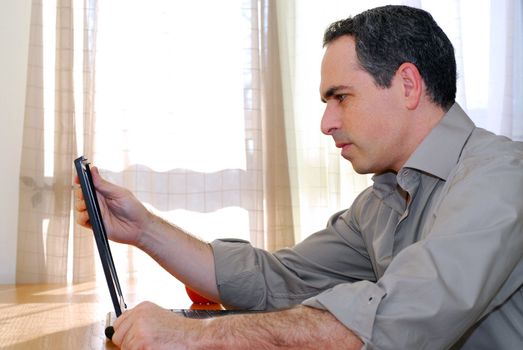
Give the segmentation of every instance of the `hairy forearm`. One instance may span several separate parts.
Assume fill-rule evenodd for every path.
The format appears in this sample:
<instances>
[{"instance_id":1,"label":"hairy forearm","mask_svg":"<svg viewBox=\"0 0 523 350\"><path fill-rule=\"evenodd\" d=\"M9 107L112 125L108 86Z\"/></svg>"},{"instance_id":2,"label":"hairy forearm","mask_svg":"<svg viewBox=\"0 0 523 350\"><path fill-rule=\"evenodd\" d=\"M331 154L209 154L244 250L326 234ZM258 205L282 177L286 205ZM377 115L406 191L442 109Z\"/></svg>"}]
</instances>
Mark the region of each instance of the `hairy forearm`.
<instances>
[{"instance_id":1,"label":"hairy forearm","mask_svg":"<svg viewBox=\"0 0 523 350\"><path fill-rule=\"evenodd\" d=\"M218 301L219 296L216 284L213 253L209 244L188 233L182 229L151 213L137 244L137 246L148 254L163 267L174 276L212 300Z\"/></svg>"},{"instance_id":2,"label":"hairy forearm","mask_svg":"<svg viewBox=\"0 0 523 350\"><path fill-rule=\"evenodd\" d=\"M342 324L338 321L328 312L303 306L299 306L288 310L257 314L249 314L218 318L204 321L203 333L194 348L202 349L211 344L213 349L342 349L359 349L363 346L361 340ZM201 341L208 338L208 342Z\"/></svg>"}]
</instances>

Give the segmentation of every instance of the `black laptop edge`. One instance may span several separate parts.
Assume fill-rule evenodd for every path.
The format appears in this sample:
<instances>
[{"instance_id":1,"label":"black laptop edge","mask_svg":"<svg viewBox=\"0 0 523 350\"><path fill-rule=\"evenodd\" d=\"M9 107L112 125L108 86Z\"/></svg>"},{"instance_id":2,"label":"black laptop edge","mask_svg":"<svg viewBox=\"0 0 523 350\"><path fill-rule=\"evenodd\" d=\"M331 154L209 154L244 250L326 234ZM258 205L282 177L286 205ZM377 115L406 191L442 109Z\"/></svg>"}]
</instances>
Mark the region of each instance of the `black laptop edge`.
<instances>
[{"instance_id":1,"label":"black laptop edge","mask_svg":"<svg viewBox=\"0 0 523 350\"><path fill-rule=\"evenodd\" d=\"M100 258L112 301L116 317L119 317L126 308L126 306L116 271L103 221L96 194L88 161L83 155L74 161L80 185L86 205ZM109 340L114 332L111 326L107 326L105 332Z\"/></svg>"}]
</instances>

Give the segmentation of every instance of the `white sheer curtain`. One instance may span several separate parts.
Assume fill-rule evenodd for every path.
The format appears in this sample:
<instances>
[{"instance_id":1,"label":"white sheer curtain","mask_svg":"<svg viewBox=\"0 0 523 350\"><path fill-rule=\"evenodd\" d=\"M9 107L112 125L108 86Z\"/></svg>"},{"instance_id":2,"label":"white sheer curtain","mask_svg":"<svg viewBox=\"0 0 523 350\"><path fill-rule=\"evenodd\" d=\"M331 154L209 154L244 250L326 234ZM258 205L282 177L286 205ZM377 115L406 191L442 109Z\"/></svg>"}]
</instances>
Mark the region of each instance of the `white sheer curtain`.
<instances>
[{"instance_id":1,"label":"white sheer curtain","mask_svg":"<svg viewBox=\"0 0 523 350\"><path fill-rule=\"evenodd\" d=\"M331 22L392 1L373 0L362 1L328 0L317 1L235 0L221 2L210 0L176 2L165 0L137 1L55 0L34 0L21 176L17 274L18 282L82 281L94 278L92 236L71 224L72 161L75 153L85 153L110 179L134 191L152 210L210 241L217 237L240 237L271 250L291 245L323 227L330 214L349 206L356 195L370 183L369 177L355 174L349 163L342 159L329 138L320 133L319 125L323 109L318 93L323 31ZM458 64L458 100L479 126L523 140L523 37L521 0L449 0L427 1L393 1L420 7L432 13L454 43ZM114 258L128 261L127 271L136 271L138 266L150 276L163 272L146 256L127 247L117 246Z\"/></svg>"},{"instance_id":2,"label":"white sheer curtain","mask_svg":"<svg viewBox=\"0 0 523 350\"><path fill-rule=\"evenodd\" d=\"M523 140L523 52L523 9L521 0L501 0L497 1L487 0L443 0L441 1L407 1L406 3L423 8L432 13L436 20L448 34L455 47L458 64L458 85L457 100L468 112L477 125L499 134L505 135L517 140Z\"/></svg>"},{"instance_id":3,"label":"white sheer curtain","mask_svg":"<svg viewBox=\"0 0 523 350\"><path fill-rule=\"evenodd\" d=\"M32 4L26 98L20 175L17 259L17 283L61 283L69 281L79 282L93 279L95 272L93 266L92 236L87 236L87 231L72 225L72 197L73 173L72 163L79 137L75 137L76 124L75 116L84 121L86 132L90 123L90 105L81 103L92 95L89 77L92 72L91 62L84 59L84 53L89 57L92 49L92 32L85 25L94 15L93 0L33 0ZM78 77L87 84L74 84ZM87 144L83 149L90 149Z\"/></svg>"},{"instance_id":4,"label":"white sheer curtain","mask_svg":"<svg viewBox=\"0 0 523 350\"><path fill-rule=\"evenodd\" d=\"M250 240L248 209L254 209L256 200L256 188L252 185L252 191L239 194L240 178L256 179L258 175L253 164L254 143L245 136L244 104L252 105L252 100L244 100L243 92L244 56L243 39L250 31L250 22L242 20L242 0L222 2L210 1L187 2L149 1L145 7L140 2L116 1L99 3L96 66L96 128L93 136L95 148L91 159L110 179L130 189L153 210L170 220L210 239L215 235L228 235Z\"/></svg>"},{"instance_id":5,"label":"white sheer curtain","mask_svg":"<svg viewBox=\"0 0 523 350\"><path fill-rule=\"evenodd\" d=\"M147 3L114 0L99 4L97 22L95 121L92 160L110 180L129 189L154 212L208 241L221 237L246 239L254 244L271 250L294 244L286 162L285 135L282 128L281 93L278 61L274 57L272 46L277 47L277 36L273 35L273 7L269 1L250 0L181 2L154 0ZM162 273L149 257L131 247L113 245L114 259L127 259L129 272Z\"/></svg>"},{"instance_id":6,"label":"white sheer curtain","mask_svg":"<svg viewBox=\"0 0 523 350\"><path fill-rule=\"evenodd\" d=\"M519 0L503 0L490 3L491 22L490 29L490 49L488 115L485 125L486 128L518 140L523 140L523 2Z\"/></svg>"}]
</instances>

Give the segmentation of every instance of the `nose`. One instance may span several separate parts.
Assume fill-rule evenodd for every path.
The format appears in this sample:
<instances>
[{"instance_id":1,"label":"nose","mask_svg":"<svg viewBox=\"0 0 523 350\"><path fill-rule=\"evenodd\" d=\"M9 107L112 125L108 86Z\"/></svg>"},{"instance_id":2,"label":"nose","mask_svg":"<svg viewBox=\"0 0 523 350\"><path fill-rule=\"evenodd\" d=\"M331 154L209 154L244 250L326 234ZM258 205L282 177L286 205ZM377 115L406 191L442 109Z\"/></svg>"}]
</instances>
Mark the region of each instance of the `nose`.
<instances>
[{"instance_id":1,"label":"nose","mask_svg":"<svg viewBox=\"0 0 523 350\"><path fill-rule=\"evenodd\" d=\"M322 117L321 124L321 131L326 135L332 135L333 132L341 127L341 120L334 104L333 101L327 101L324 113Z\"/></svg>"}]
</instances>

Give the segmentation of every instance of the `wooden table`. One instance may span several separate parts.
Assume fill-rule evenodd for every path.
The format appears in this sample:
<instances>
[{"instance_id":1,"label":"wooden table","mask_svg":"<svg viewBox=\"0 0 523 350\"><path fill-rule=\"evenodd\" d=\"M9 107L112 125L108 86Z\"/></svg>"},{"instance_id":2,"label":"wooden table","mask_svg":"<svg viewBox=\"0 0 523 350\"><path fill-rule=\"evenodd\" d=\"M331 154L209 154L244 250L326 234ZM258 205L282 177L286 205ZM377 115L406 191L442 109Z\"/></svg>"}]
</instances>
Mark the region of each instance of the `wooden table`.
<instances>
[{"instance_id":1,"label":"wooden table","mask_svg":"<svg viewBox=\"0 0 523 350\"><path fill-rule=\"evenodd\" d=\"M70 285L0 285L0 349L113 349L117 348L107 339L104 334L106 314L113 309L104 279L100 281ZM121 283L127 305L131 307L142 301L148 300L156 303L165 308L186 308L192 305L186 293L182 284L171 277L169 281L148 281L132 278Z\"/></svg>"}]
</instances>

